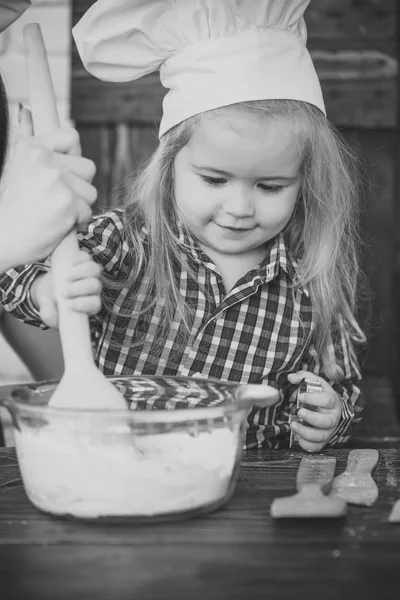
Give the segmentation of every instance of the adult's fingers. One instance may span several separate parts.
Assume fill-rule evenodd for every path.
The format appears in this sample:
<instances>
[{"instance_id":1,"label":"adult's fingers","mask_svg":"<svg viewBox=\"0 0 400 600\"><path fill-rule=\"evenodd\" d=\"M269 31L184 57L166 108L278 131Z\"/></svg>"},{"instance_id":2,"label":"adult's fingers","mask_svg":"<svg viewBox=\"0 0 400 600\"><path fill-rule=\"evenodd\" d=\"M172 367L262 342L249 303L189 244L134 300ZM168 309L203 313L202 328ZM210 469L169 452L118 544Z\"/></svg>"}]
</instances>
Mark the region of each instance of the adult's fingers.
<instances>
[{"instance_id":1,"label":"adult's fingers","mask_svg":"<svg viewBox=\"0 0 400 600\"><path fill-rule=\"evenodd\" d=\"M77 198L76 201L76 207L77 215L76 224L83 224L87 222L91 217L92 213L90 206L86 201L79 198Z\"/></svg>"},{"instance_id":2,"label":"adult's fingers","mask_svg":"<svg viewBox=\"0 0 400 600\"><path fill-rule=\"evenodd\" d=\"M71 149L68 154L71 156L75 156L80 157L82 154L82 149L80 140L80 136L78 136L74 145Z\"/></svg>"},{"instance_id":3,"label":"adult's fingers","mask_svg":"<svg viewBox=\"0 0 400 600\"><path fill-rule=\"evenodd\" d=\"M39 145L43 145L47 148L56 152L66 154L73 150L79 142L79 134L74 128L56 128L44 135L37 138L37 142Z\"/></svg>"},{"instance_id":4,"label":"adult's fingers","mask_svg":"<svg viewBox=\"0 0 400 600\"><path fill-rule=\"evenodd\" d=\"M96 188L91 184L75 174L65 169L62 174L62 178L68 186L73 195L80 198L85 201L90 205L94 204L97 199L98 194Z\"/></svg>"},{"instance_id":5,"label":"adult's fingers","mask_svg":"<svg viewBox=\"0 0 400 600\"><path fill-rule=\"evenodd\" d=\"M19 115L19 126L17 134L17 141L23 140L31 138L34 134L32 117L30 111L24 107L21 107Z\"/></svg>"},{"instance_id":6,"label":"adult's fingers","mask_svg":"<svg viewBox=\"0 0 400 600\"><path fill-rule=\"evenodd\" d=\"M91 160L83 157L66 154L60 154L57 158L57 163L69 171L73 173L79 177L90 183L93 179L95 175L96 171L96 167L95 163Z\"/></svg>"}]
</instances>

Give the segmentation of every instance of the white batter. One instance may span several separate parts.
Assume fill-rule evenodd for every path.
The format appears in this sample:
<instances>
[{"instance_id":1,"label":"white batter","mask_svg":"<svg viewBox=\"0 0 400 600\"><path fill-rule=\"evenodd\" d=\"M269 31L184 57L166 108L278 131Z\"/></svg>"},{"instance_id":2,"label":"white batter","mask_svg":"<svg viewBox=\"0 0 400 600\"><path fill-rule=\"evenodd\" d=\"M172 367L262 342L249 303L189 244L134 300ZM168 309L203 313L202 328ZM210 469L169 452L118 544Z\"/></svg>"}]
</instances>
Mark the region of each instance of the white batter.
<instances>
[{"instance_id":1,"label":"white batter","mask_svg":"<svg viewBox=\"0 0 400 600\"><path fill-rule=\"evenodd\" d=\"M38 429L25 429L15 432L17 453L26 491L32 502L44 511L60 515L67 514L79 517L94 518L104 516L152 516L198 508L223 498L228 490L240 440L238 428L234 433L228 426L192 435L186 432L176 432L133 437L131 433L114 437L113 441L83 434L63 426L48 425Z\"/></svg>"}]
</instances>

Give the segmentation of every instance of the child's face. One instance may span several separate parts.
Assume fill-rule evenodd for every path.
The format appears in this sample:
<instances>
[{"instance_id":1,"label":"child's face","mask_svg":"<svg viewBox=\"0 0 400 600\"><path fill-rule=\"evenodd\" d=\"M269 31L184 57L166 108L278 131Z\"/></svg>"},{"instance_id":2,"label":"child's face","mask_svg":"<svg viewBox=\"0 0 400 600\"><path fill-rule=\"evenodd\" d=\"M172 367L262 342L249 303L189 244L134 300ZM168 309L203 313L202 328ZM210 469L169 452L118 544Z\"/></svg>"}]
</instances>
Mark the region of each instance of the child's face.
<instances>
[{"instance_id":1,"label":"child's face","mask_svg":"<svg viewBox=\"0 0 400 600\"><path fill-rule=\"evenodd\" d=\"M295 133L279 118L272 119L230 108L205 118L197 127L190 141L178 154L175 160L175 194L177 206L186 225L199 241L204 251L210 250L222 256L246 254L263 258L265 243L279 233L288 222L293 212L301 183L299 172L299 147Z\"/></svg>"}]
</instances>

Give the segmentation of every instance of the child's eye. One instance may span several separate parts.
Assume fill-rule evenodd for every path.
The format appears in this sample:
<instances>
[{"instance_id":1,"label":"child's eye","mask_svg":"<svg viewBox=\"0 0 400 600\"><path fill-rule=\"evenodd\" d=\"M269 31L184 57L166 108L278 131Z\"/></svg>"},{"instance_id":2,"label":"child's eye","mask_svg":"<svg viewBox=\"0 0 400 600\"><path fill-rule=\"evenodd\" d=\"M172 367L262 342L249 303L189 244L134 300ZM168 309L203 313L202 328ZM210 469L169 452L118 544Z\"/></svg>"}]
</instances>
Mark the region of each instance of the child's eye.
<instances>
[{"instance_id":1,"label":"child's eye","mask_svg":"<svg viewBox=\"0 0 400 600\"><path fill-rule=\"evenodd\" d=\"M215 186L222 185L225 183L226 183L226 179L222 178L217 178L209 176L201 175L202 180L207 184Z\"/></svg>"},{"instance_id":2,"label":"child's eye","mask_svg":"<svg viewBox=\"0 0 400 600\"><path fill-rule=\"evenodd\" d=\"M280 192L282 190L282 186L277 185L273 185L261 184L262 183L258 184L258 187L265 192L272 194Z\"/></svg>"}]
</instances>

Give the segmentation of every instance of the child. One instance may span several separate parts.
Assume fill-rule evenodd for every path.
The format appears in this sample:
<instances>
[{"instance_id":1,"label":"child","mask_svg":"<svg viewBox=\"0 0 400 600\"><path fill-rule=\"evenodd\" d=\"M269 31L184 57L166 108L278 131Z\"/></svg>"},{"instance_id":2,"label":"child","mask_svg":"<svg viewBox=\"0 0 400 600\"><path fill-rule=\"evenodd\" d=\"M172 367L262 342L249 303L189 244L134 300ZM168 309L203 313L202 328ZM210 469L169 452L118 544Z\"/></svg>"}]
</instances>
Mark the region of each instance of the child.
<instances>
[{"instance_id":1,"label":"child","mask_svg":"<svg viewBox=\"0 0 400 600\"><path fill-rule=\"evenodd\" d=\"M152 374L176 374L273 385L280 390L280 401L271 407L252 411L248 418L246 447L287 447L291 428L303 449L312 452L347 440L362 411L362 398L357 385L360 375L353 344L365 338L354 316L358 270L354 231L357 215L351 156L326 118L320 85L305 45L306 31L302 15L308 1L171 0L142 2L138 0L98 0L73 31L84 65L99 78L116 81L132 80L160 68L161 81L169 90L164 100L159 146L136 182L127 211L113 210L93 220L81 234L80 243L104 269L103 308L91 325L97 365L107 375ZM30 323L42 325L37 313L47 301L47 322L56 323L56 309L50 310L51 280L44 265L24 268L1 281L6 309ZM80 296L81 309L97 295L96 274L85 277L77 267L72 274L71 296ZM318 409L299 411L304 423L288 421L302 378L310 377L321 391L304 394L303 401ZM31 290L31 300L22 303L16 295L16 284Z\"/></svg>"}]
</instances>

